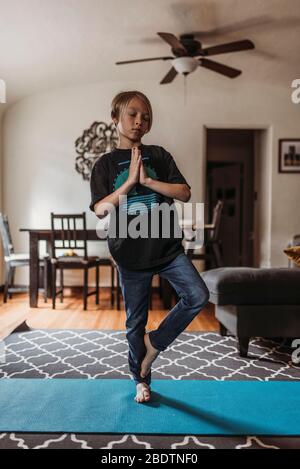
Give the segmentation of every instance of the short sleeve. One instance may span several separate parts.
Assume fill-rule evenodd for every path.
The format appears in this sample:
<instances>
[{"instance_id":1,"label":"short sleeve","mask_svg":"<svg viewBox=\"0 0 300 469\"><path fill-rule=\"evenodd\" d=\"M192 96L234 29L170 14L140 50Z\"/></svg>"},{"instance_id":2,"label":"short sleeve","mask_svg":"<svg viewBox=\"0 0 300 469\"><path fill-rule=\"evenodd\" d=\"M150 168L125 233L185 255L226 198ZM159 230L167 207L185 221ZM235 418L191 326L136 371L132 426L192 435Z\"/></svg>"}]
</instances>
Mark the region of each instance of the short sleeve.
<instances>
[{"instance_id":1,"label":"short sleeve","mask_svg":"<svg viewBox=\"0 0 300 469\"><path fill-rule=\"evenodd\" d=\"M162 147L160 147L162 148L164 157L166 170L166 182L173 183L183 184L187 184L190 189L191 189L191 187L186 180L182 174L179 170L171 154L168 152Z\"/></svg>"},{"instance_id":2,"label":"short sleeve","mask_svg":"<svg viewBox=\"0 0 300 469\"><path fill-rule=\"evenodd\" d=\"M90 203L89 207L91 211L94 211L94 207L95 203L106 197L109 193L109 186L108 171L107 162L104 155L98 159L95 163L92 169L90 180L91 203Z\"/></svg>"}]
</instances>

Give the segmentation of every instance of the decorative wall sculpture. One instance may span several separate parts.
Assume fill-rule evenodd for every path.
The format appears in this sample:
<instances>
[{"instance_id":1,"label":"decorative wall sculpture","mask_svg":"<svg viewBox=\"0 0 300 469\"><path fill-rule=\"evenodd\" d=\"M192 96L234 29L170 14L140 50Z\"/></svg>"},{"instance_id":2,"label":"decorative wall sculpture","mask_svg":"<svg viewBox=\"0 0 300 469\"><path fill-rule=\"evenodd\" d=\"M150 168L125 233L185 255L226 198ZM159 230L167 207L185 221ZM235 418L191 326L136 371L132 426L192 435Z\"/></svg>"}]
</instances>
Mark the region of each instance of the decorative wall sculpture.
<instances>
[{"instance_id":1,"label":"decorative wall sculpture","mask_svg":"<svg viewBox=\"0 0 300 469\"><path fill-rule=\"evenodd\" d=\"M94 162L105 153L111 151L116 147L118 139L117 132L114 124L112 123L109 125L103 122L94 122L89 129L84 129L82 136L75 141L75 149L77 154L76 159L75 168L78 173L81 174L84 180L89 180Z\"/></svg>"}]
</instances>

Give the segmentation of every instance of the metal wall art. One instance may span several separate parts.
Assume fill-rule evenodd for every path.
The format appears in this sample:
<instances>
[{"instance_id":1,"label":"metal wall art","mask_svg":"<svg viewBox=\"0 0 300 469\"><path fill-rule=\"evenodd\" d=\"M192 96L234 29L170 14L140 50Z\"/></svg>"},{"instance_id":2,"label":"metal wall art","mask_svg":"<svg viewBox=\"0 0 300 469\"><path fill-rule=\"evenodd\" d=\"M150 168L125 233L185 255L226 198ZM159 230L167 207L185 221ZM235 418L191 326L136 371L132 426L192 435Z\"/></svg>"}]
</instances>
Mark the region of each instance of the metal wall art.
<instances>
[{"instance_id":1,"label":"metal wall art","mask_svg":"<svg viewBox=\"0 0 300 469\"><path fill-rule=\"evenodd\" d=\"M118 137L115 125L112 123L108 125L104 122L94 122L90 128L84 130L82 136L76 139L75 144L75 149L77 154L76 159L75 168L78 173L81 174L84 180L89 180L94 162L105 153L113 150L116 146L118 141Z\"/></svg>"}]
</instances>

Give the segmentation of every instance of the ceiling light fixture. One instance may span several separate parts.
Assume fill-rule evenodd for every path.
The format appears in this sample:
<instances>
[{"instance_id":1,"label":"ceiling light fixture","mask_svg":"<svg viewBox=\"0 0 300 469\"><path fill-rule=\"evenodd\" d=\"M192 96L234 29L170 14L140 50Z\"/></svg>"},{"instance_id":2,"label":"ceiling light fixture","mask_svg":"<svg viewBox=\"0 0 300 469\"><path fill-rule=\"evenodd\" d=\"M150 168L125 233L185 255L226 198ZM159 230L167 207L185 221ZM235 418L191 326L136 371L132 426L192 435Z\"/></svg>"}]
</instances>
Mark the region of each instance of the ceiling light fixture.
<instances>
[{"instance_id":1,"label":"ceiling light fixture","mask_svg":"<svg viewBox=\"0 0 300 469\"><path fill-rule=\"evenodd\" d=\"M172 65L178 73L185 74L191 73L192 72L199 66L199 62L195 58L186 56L183 56L172 60Z\"/></svg>"}]
</instances>

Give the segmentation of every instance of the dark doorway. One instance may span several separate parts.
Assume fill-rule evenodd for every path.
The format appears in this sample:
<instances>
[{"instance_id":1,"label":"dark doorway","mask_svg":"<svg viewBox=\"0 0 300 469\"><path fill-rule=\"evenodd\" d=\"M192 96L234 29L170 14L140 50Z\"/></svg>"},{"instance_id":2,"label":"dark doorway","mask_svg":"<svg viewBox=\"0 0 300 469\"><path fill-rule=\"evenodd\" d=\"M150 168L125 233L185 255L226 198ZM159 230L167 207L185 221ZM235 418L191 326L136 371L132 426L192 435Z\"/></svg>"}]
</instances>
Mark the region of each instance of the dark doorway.
<instances>
[{"instance_id":1,"label":"dark doorway","mask_svg":"<svg viewBox=\"0 0 300 469\"><path fill-rule=\"evenodd\" d=\"M207 129L207 157L206 192L206 219L211 220L213 208L219 200L223 200L224 204L220 229L220 237L222 244L224 266L254 266L253 251L254 207L254 130L226 129Z\"/></svg>"}]
</instances>

